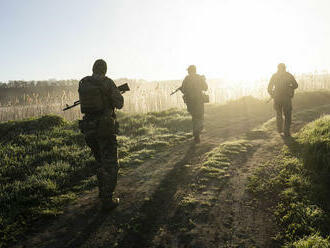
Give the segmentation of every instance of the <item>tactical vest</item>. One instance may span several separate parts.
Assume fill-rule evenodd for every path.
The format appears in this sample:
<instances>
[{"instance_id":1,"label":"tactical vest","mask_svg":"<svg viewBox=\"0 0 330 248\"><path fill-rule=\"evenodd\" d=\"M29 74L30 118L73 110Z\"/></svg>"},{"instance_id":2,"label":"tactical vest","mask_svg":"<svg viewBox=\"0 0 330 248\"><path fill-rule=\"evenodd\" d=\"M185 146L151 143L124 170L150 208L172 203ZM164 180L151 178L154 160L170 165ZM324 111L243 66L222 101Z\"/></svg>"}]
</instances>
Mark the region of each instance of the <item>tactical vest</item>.
<instances>
[{"instance_id":1,"label":"tactical vest","mask_svg":"<svg viewBox=\"0 0 330 248\"><path fill-rule=\"evenodd\" d=\"M275 78L274 81L274 87L275 85L274 94L274 98L279 99L285 99L292 98L294 94L294 90L291 86L292 82L290 81L292 80L289 74L287 73L277 73Z\"/></svg>"},{"instance_id":2,"label":"tactical vest","mask_svg":"<svg viewBox=\"0 0 330 248\"><path fill-rule=\"evenodd\" d=\"M106 107L106 103L105 99L103 81L97 80L92 77L87 77L80 81L78 90L80 103L81 107L81 112L85 114L91 114L95 113L102 112L104 111Z\"/></svg>"},{"instance_id":3,"label":"tactical vest","mask_svg":"<svg viewBox=\"0 0 330 248\"><path fill-rule=\"evenodd\" d=\"M201 75L196 74L189 77L189 82L186 87L185 97L186 103L191 102L204 102L203 95L201 87L202 82L203 78Z\"/></svg>"}]
</instances>

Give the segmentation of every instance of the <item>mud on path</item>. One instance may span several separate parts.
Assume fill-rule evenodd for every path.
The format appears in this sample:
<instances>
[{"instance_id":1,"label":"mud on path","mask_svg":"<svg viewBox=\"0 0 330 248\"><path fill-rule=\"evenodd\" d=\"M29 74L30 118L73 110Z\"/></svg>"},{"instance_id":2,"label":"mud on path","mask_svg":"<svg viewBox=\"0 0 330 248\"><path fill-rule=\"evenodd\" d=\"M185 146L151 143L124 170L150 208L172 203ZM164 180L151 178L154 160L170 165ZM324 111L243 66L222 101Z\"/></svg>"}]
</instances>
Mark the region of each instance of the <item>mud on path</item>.
<instances>
[{"instance_id":1,"label":"mud on path","mask_svg":"<svg viewBox=\"0 0 330 248\"><path fill-rule=\"evenodd\" d=\"M268 132L252 130L271 118L272 114L271 107L265 111L250 109L226 115L218 114L217 109L211 106L206 110L205 123L205 131L202 137L202 144L194 145L191 140L177 145L157 155L155 159L149 160L137 167L125 171L119 178L116 195L122 200L120 206L110 213L101 213L96 190L84 195L74 204L67 207L64 214L49 223L41 223L34 234L29 235L25 241L15 247L118 247L271 247L271 237L276 231L266 206L255 206L252 197L245 191L248 177L259 164L271 158L276 151L276 147L280 148L283 143L280 136L272 131ZM238 137L244 137L251 143L253 148L243 157L238 156L233 161L229 169L227 183L218 185L214 184L208 192L212 195L210 202L205 205L201 211L197 208L182 208L180 202L188 195L197 193L191 189L191 184L196 178L196 168L200 167L205 159L205 154L220 144Z\"/></svg>"}]
</instances>

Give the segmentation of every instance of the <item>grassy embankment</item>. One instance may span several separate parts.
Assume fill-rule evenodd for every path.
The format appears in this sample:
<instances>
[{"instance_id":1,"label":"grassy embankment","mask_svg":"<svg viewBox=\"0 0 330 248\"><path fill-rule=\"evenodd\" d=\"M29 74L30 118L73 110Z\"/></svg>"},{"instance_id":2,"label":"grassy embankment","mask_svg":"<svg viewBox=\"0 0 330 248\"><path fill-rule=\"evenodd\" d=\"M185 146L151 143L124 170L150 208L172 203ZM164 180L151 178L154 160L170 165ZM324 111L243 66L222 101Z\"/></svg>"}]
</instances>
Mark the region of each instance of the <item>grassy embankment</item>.
<instances>
[{"instance_id":1,"label":"grassy embankment","mask_svg":"<svg viewBox=\"0 0 330 248\"><path fill-rule=\"evenodd\" d=\"M62 213L63 208L67 203L76 199L78 195L96 187L96 179L93 168L94 160L89 149L85 144L84 138L78 129L77 122L67 122L57 116L44 116L44 117L12 122L0 123L0 204L1 208L0 217L0 247L4 246L24 234L35 221L55 216ZM121 134L118 138L120 145L119 151L120 163L122 168L121 172L138 165L147 159L152 158L159 150L176 144L185 140L190 137L191 121L186 111L170 110L161 112L137 115L128 115L119 113L119 117Z\"/></svg>"},{"instance_id":2,"label":"grassy embankment","mask_svg":"<svg viewBox=\"0 0 330 248\"><path fill-rule=\"evenodd\" d=\"M306 248L309 247L330 247L330 201L329 197L330 193L330 115L321 118L306 125L295 135L292 138L284 140L286 144L279 155L271 162L262 166L250 180L250 190L263 200L273 202L273 212L280 229L276 238L281 241L284 247Z\"/></svg>"}]
</instances>

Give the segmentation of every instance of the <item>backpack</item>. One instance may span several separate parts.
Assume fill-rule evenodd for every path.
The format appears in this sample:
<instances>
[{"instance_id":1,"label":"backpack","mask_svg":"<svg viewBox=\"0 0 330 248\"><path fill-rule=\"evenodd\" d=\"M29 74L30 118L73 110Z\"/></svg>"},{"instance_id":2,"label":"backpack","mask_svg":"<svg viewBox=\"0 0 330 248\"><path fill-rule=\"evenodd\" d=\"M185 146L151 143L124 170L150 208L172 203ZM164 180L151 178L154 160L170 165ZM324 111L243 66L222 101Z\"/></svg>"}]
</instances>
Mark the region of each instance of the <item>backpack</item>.
<instances>
[{"instance_id":1,"label":"backpack","mask_svg":"<svg viewBox=\"0 0 330 248\"><path fill-rule=\"evenodd\" d=\"M294 95L294 90L291 85L292 85L292 80L290 74L286 73L277 73L276 76L275 81L275 85L274 94L276 98L286 99L287 98L292 98Z\"/></svg>"},{"instance_id":2,"label":"backpack","mask_svg":"<svg viewBox=\"0 0 330 248\"><path fill-rule=\"evenodd\" d=\"M105 98L103 90L103 81L97 80L92 77L86 77L80 81L78 90L80 103L81 107L81 112L84 113L93 113L100 112L104 111L106 106L105 102Z\"/></svg>"},{"instance_id":3,"label":"backpack","mask_svg":"<svg viewBox=\"0 0 330 248\"><path fill-rule=\"evenodd\" d=\"M184 101L185 103L190 102L197 102L208 103L209 101L209 96L201 91L205 90L203 88L203 84L205 81L205 76L196 74L192 76L191 75L189 80L190 82L187 87L187 93L186 91L187 96L184 96Z\"/></svg>"}]
</instances>

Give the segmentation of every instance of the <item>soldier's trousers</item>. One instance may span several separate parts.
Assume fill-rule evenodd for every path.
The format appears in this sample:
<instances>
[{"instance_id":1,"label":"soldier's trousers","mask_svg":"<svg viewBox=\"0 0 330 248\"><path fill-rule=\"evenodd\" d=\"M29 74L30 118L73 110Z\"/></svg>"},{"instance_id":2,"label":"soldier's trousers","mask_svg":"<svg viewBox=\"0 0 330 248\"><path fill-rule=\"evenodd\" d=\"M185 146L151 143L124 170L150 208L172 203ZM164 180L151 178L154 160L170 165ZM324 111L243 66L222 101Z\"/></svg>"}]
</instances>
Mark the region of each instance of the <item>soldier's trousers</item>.
<instances>
[{"instance_id":1,"label":"soldier's trousers","mask_svg":"<svg viewBox=\"0 0 330 248\"><path fill-rule=\"evenodd\" d=\"M112 196L114 191L117 184L117 179L119 166L118 164L117 143L116 136L112 134L112 137L96 137L92 135L90 136L85 136L86 142L89 147L90 147L97 162L96 173L98 182L99 192L99 196L102 202L106 203L112 200Z\"/></svg>"},{"instance_id":2,"label":"soldier's trousers","mask_svg":"<svg viewBox=\"0 0 330 248\"><path fill-rule=\"evenodd\" d=\"M203 129L204 115L204 104L202 103L196 103L192 104L187 104L187 107L188 111L191 115L192 116L193 132L194 137L199 137L200 133Z\"/></svg>"},{"instance_id":3,"label":"soldier's trousers","mask_svg":"<svg viewBox=\"0 0 330 248\"><path fill-rule=\"evenodd\" d=\"M289 132L290 130L291 123L292 119L292 103L291 99L277 100L275 98L274 103L274 108L276 112L276 116L277 128L279 132L285 131L283 132ZM284 123L283 120L283 113L284 115Z\"/></svg>"}]
</instances>

